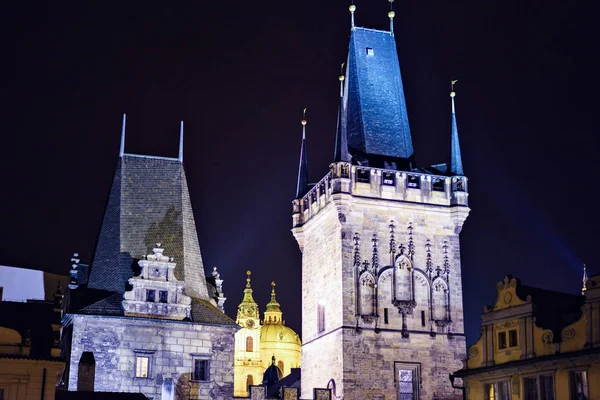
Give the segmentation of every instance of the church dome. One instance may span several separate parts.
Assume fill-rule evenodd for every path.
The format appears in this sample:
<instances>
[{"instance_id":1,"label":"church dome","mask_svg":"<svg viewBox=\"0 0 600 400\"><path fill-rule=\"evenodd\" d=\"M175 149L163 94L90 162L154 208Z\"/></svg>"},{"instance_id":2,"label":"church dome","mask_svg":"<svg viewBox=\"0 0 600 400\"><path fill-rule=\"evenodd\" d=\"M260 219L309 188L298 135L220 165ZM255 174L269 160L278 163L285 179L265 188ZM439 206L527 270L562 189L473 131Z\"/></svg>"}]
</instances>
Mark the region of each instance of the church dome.
<instances>
[{"instance_id":1,"label":"church dome","mask_svg":"<svg viewBox=\"0 0 600 400\"><path fill-rule=\"evenodd\" d=\"M269 342L273 343L292 344L300 346L301 342L299 336L295 331L288 327L284 325L278 324L266 324L261 326L260 339L261 343L265 343Z\"/></svg>"}]
</instances>

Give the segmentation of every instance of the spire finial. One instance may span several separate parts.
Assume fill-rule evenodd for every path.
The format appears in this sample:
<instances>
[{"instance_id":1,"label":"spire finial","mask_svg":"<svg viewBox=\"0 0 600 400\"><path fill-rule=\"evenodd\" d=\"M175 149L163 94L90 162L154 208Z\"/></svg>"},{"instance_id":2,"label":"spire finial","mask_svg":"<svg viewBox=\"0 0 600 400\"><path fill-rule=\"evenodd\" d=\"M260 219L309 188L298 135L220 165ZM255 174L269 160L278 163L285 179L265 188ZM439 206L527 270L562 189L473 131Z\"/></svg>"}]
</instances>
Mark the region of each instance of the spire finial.
<instances>
[{"instance_id":1,"label":"spire finial","mask_svg":"<svg viewBox=\"0 0 600 400\"><path fill-rule=\"evenodd\" d=\"M354 13L357 7L353 4L352 3L349 7L349 10L351 14L351 28L354 29L355 27L355 20Z\"/></svg>"},{"instance_id":2,"label":"spire finial","mask_svg":"<svg viewBox=\"0 0 600 400\"><path fill-rule=\"evenodd\" d=\"M179 160L182 164L183 160L183 141L184 127L184 123L182 120L180 123L180 131L179 150Z\"/></svg>"},{"instance_id":3,"label":"spire finial","mask_svg":"<svg viewBox=\"0 0 600 400\"><path fill-rule=\"evenodd\" d=\"M390 19L390 31L392 35L393 37L394 35L394 26L393 22L395 15L395 13L393 9L393 4L394 0L389 0L390 6L390 11L388 12L388 16Z\"/></svg>"},{"instance_id":4,"label":"spire finial","mask_svg":"<svg viewBox=\"0 0 600 400\"><path fill-rule=\"evenodd\" d=\"M125 140L126 124L126 114L123 114L122 127L121 137L120 150L119 157L123 157L124 155Z\"/></svg>"},{"instance_id":5,"label":"spire finial","mask_svg":"<svg viewBox=\"0 0 600 400\"><path fill-rule=\"evenodd\" d=\"M341 71L339 76L340 86L340 97L343 97L343 87L345 78L344 73L344 69L345 63L342 63L341 66Z\"/></svg>"},{"instance_id":6,"label":"spire finial","mask_svg":"<svg viewBox=\"0 0 600 400\"><path fill-rule=\"evenodd\" d=\"M303 118L301 122L303 127L302 138L302 142L300 156L300 160L298 174L297 189L296 194L296 198L301 198L306 192L308 185L308 171L307 167L306 146L306 123L307 125L306 116L306 108L304 108L303 114Z\"/></svg>"},{"instance_id":7,"label":"spire finial","mask_svg":"<svg viewBox=\"0 0 600 400\"><path fill-rule=\"evenodd\" d=\"M276 302L276 295L275 288L276 284L273 280L271 283L272 289L271 296L271 300L272 302Z\"/></svg>"},{"instance_id":8,"label":"spire finial","mask_svg":"<svg viewBox=\"0 0 600 400\"><path fill-rule=\"evenodd\" d=\"M455 114L455 106L454 99L456 95L456 94L454 91L454 85L459 81L457 80L451 80L451 92L450 96L452 100L452 113Z\"/></svg>"},{"instance_id":9,"label":"spire finial","mask_svg":"<svg viewBox=\"0 0 600 400\"><path fill-rule=\"evenodd\" d=\"M585 262L583 265L583 273L582 284L583 282L582 291L582 295L584 295L586 290L587 290L586 283L587 285L588 278L586 266Z\"/></svg>"},{"instance_id":10,"label":"spire finial","mask_svg":"<svg viewBox=\"0 0 600 400\"><path fill-rule=\"evenodd\" d=\"M249 288L251 287L250 283L251 281L251 277L250 279L251 273L252 272L248 270L247 273L247 283L246 287Z\"/></svg>"}]
</instances>

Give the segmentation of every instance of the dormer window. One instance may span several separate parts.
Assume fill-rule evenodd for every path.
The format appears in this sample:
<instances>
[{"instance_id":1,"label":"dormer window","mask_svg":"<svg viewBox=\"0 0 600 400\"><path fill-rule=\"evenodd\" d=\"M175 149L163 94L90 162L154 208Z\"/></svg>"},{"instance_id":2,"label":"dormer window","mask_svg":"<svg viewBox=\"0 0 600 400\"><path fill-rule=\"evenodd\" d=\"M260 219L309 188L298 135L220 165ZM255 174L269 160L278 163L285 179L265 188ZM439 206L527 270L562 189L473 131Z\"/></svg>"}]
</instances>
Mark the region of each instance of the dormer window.
<instances>
[{"instance_id":1,"label":"dormer window","mask_svg":"<svg viewBox=\"0 0 600 400\"><path fill-rule=\"evenodd\" d=\"M498 349L502 350L504 349L516 347L518 346L517 331L516 329L511 329L513 330L498 332Z\"/></svg>"},{"instance_id":2,"label":"dormer window","mask_svg":"<svg viewBox=\"0 0 600 400\"><path fill-rule=\"evenodd\" d=\"M416 175L408 175L407 180L407 187L409 188L413 188L417 189L420 188L420 176Z\"/></svg>"},{"instance_id":3,"label":"dormer window","mask_svg":"<svg viewBox=\"0 0 600 400\"><path fill-rule=\"evenodd\" d=\"M391 172L383 172L382 177L382 184L388 186L395 186L395 173Z\"/></svg>"},{"instance_id":4,"label":"dormer window","mask_svg":"<svg viewBox=\"0 0 600 400\"><path fill-rule=\"evenodd\" d=\"M374 56L374 52L373 48L368 47L367 46L366 51L367 56Z\"/></svg>"}]
</instances>

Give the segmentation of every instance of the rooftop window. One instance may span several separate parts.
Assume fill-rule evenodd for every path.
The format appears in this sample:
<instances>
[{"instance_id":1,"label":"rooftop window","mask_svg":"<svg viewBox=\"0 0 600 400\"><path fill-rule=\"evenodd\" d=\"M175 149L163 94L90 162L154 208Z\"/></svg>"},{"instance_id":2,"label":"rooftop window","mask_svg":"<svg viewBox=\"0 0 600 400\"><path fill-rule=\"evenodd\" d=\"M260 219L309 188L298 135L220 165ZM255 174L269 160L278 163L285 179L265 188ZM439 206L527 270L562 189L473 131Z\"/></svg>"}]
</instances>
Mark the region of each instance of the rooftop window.
<instances>
[{"instance_id":1,"label":"rooftop window","mask_svg":"<svg viewBox=\"0 0 600 400\"><path fill-rule=\"evenodd\" d=\"M367 47L366 50L367 57L368 56L374 56L374 50L371 48Z\"/></svg>"}]
</instances>

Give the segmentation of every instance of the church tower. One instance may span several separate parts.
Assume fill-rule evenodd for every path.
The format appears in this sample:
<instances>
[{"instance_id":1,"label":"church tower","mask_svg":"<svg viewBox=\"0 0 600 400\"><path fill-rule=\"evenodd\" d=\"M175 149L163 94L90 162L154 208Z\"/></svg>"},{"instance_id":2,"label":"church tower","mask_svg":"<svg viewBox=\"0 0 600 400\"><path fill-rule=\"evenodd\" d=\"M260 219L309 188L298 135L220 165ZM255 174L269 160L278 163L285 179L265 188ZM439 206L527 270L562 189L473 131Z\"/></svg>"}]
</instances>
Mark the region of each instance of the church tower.
<instances>
[{"instance_id":1,"label":"church tower","mask_svg":"<svg viewBox=\"0 0 600 400\"><path fill-rule=\"evenodd\" d=\"M451 146L447 162L429 167L416 167L393 28L394 11L389 11L390 31L382 31L354 26L355 5L351 5L352 25L345 75L341 76L340 104L334 158L328 173L316 183L308 184L304 134L296 198L293 202L293 233L302 252L302 282L303 292L302 315L302 398L313 398L314 388L331 388L335 398L347 400L372 399L460 399L463 393L452 388L447 375L461 366L466 354L464 330L459 233L470 211L468 207L467 178L463 175L452 91Z\"/></svg>"},{"instance_id":2,"label":"church tower","mask_svg":"<svg viewBox=\"0 0 600 400\"><path fill-rule=\"evenodd\" d=\"M261 329L258 305L253 298L251 284L251 272L247 271L247 282L242 302L239 304L238 309L236 322L242 327L235 335L235 352L234 375L234 396L247 397L250 385L258 385L262 380L264 369L261 358L260 349L260 335Z\"/></svg>"}]
</instances>

